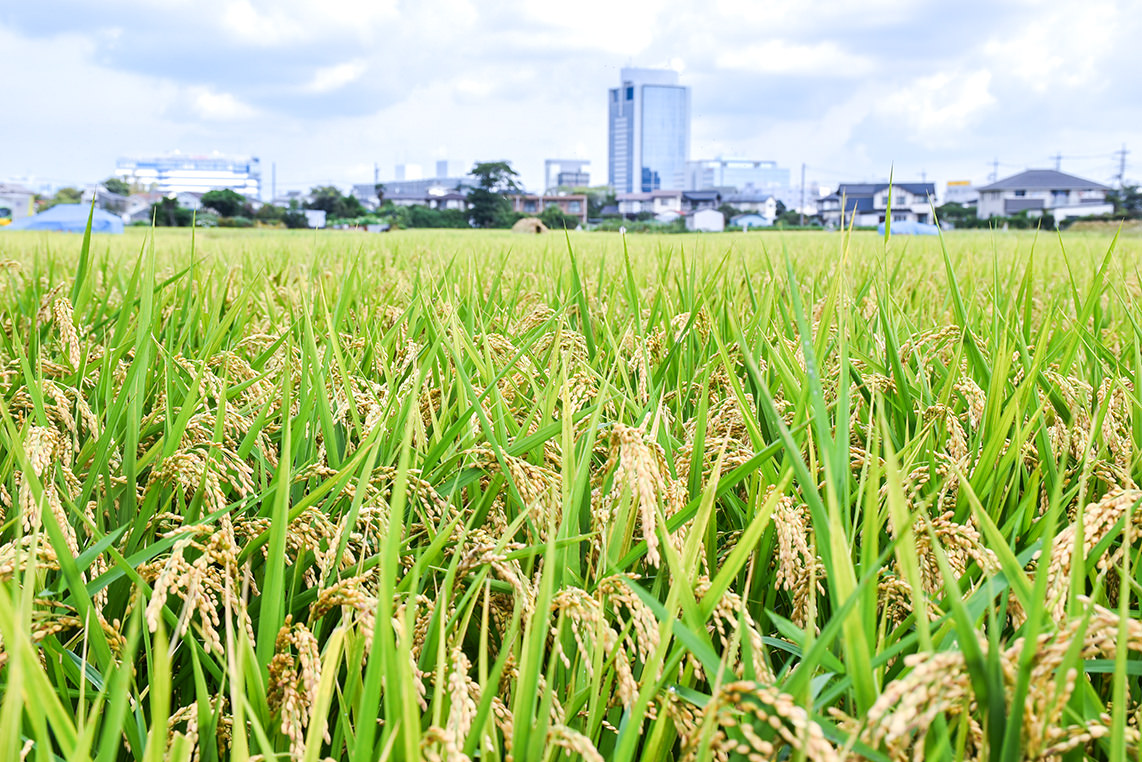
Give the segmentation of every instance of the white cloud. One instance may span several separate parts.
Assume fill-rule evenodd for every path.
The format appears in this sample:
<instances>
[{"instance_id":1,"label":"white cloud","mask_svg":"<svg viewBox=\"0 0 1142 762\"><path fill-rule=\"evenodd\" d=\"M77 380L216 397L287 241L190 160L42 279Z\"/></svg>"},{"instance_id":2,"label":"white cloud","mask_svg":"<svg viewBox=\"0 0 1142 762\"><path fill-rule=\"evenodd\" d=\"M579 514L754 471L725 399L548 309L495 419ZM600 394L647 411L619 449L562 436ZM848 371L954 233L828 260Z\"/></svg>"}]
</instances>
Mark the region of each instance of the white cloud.
<instances>
[{"instance_id":1,"label":"white cloud","mask_svg":"<svg viewBox=\"0 0 1142 762\"><path fill-rule=\"evenodd\" d=\"M225 31L238 40L244 43L262 47L270 47L299 42L308 36L307 27L296 17L290 17L275 11L265 12L257 8L248 0L238 0L227 4L219 19Z\"/></svg>"},{"instance_id":2,"label":"white cloud","mask_svg":"<svg viewBox=\"0 0 1142 762\"><path fill-rule=\"evenodd\" d=\"M195 113L204 120L213 121L233 121L248 120L258 115L258 111L240 100L230 93L218 92L206 87L191 87L189 91Z\"/></svg>"},{"instance_id":3,"label":"white cloud","mask_svg":"<svg viewBox=\"0 0 1142 762\"><path fill-rule=\"evenodd\" d=\"M1011 77L1021 86L1041 94L1067 89L1101 86L1105 84L1105 62L1115 52L1117 42L1124 42L1126 25L1115 3L1090 1L1080 6L1051 7L1037 2L1035 11L1018 30L1008 30L990 39L983 48L984 57L996 74Z\"/></svg>"},{"instance_id":4,"label":"white cloud","mask_svg":"<svg viewBox=\"0 0 1142 762\"><path fill-rule=\"evenodd\" d=\"M302 90L312 93L325 93L337 90L359 79L367 70L367 64L361 59L318 69L315 73L313 79Z\"/></svg>"},{"instance_id":5,"label":"white cloud","mask_svg":"<svg viewBox=\"0 0 1142 762\"><path fill-rule=\"evenodd\" d=\"M830 76L841 78L855 78L867 76L876 69L874 62L865 55L850 52L829 41L811 44L804 44L778 39L773 39L761 43L723 52L717 56L716 65L721 68L745 70L768 74L780 74L805 77Z\"/></svg>"},{"instance_id":6,"label":"white cloud","mask_svg":"<svg viewBox=\"0 0 1142 762\"><path fill-rule=\"evenodd\" d=\"M894 89L877 98L877 112L890 119L899 119L909 128L918 142L925 145L940 145L961 141L963 131L978 118L981 113L997 101L988 89L993 75L987 70L979 69L971 72L955 73L943 72L916 79L902 87Z\"/></svg>"}]
</instances>

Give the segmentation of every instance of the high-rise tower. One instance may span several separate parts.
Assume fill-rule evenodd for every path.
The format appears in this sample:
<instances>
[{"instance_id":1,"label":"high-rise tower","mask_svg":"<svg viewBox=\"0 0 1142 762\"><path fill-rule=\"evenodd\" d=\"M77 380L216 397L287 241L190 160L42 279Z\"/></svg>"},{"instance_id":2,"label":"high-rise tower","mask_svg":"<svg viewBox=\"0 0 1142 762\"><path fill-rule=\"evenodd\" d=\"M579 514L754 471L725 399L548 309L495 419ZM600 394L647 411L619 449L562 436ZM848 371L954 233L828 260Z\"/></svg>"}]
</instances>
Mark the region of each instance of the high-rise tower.
<instances>
[{"instance_id":1,"label":"high-rise tower","mask_svg":"<svg viewBox=\"0 0 1142 762\"><path fill-rule=\"evenodd\" d=\"M609 138L608 143L609 183L618 193L647 192L659 189L682 190L686 183L686 163L689 158L690 116L690 89L679 84L678 73L672 70L622 68L621 73L621 87L609 89Z\"/></svg>"}]
</instances>

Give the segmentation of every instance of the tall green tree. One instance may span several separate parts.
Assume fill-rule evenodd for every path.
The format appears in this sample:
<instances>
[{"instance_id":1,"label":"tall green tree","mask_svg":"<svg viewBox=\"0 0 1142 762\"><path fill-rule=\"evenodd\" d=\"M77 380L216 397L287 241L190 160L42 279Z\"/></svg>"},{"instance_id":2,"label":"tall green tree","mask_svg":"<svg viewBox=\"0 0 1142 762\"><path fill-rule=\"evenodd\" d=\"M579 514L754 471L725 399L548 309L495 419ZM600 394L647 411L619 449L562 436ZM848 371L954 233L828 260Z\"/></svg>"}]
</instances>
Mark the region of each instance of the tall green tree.
<instances>
[{"instance_id":1,"label":"tall green tree","mask_svg":"<svg viewBox=\"0 0 1142 762\"><path fill-rule=\"evenodd\" d=\"M1105 198L1114 205L1114 215L1133 219L1142 218L1142 189L1137 185L1126 185L1122 189L1109 191Z\"/></svg>"},{"instance_id":2,"label":"tall green tree","mask_svg":"<svg viewBox=\"0 0 1142 762\"><path fill-rule=\"evenodd\" d=\"M305 208L325 211L329 219L344 219L358 217L364 215L366 211L357 198L351 195L343 195L336 186L318 186L311 189L310 194L311 200L305 204Z\"/></svg>"},{"instance_id":3,"label":"tall green tree","mask_svg":"<svg viewBox=\"0 0 1142 762\"><path fill-rule=\"evenodd\" d=\"M221 217L252 217L253 213L250 207L248 199L231 189L223 189L210 191L202 195L201 201L202 205L217 212Z\"/></svg>"},{"instance_id":4,"label":"tall green tree","mask_svg":"<svg viewBox=\"0 0 1142 762\"><path fill-rule=\"evenodd\" d=\"M130 187L128 183L120 178L112 176L106 179L102 182L102 187L112 193L119 195L126 196L130 194Z\"/></svg>"},{"instance_id":5,"label":"tall green tree","mask_svg":"<svg viewBox=\"0 0 1142 762\"><path fill-rule=\"evenodd\" d=\"M176 198L172 197L163 197L159 202L152 205L152 214L155 226L162 227L188 227L193 224L195 216L193 210L181 207Z\"/></svg>"},{"instance_id":6,"label":"tall green tree","mask_svg":"<svg viewBox=\"0 0 1142 762\"><path fill-rule=\"evenodd\" d=\"M520 187L517 181L518 175L507 161L476 163L470 173L477 181L477 186L468 190L467 197L470 216L474 225L481 228L506 227L512 225L513 215L508 194L519 191Z\"/></svg>"}]
</instances>

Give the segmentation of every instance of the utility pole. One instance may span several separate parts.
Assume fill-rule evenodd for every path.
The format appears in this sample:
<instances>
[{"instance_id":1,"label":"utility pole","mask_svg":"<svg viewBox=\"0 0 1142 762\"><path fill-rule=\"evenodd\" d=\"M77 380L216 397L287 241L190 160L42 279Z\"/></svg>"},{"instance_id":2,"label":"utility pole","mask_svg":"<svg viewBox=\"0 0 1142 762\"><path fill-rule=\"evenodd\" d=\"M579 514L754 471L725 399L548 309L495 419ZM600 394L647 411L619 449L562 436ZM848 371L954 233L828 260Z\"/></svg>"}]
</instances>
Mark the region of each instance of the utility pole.
<instances>
[{"instance_id":1,"label":"utility pole","mask_svg":"<svg viewBox=\"0 0 1142 762\"><path fill-rule=\"evenodd\" d=\"M1128 151L1124 142L1122 148L1115 153L1119 155L1120 161L1118 177L1120 190L1124 190L1124 186L1126 158Z\"/></svg>"},{"instance_id":2,"label":"utility pole","mask_svg":"<svg viewBox=\"0 0 1142 762\"><path fill-rule=\"evenodd\" d=\"M272 205L277 196L276 191L276 162L272 162L271 167L271 195L270 204Z\"/></svg>"},{"instance_id":3,"label":"utility pole","mask_svg":"<svg viewBox=\"0 0 1142 762\"><path fill-rule=\"evenodd\" d=\"M999 162L997 158L992 161L993 170L989 177L989 182L995 183L998 179L998 172Z\"/></svg>"},{"instance_id":4,"label":"utility pole","mask_svg":"<svg viewBox=\"0 0 1142 762\"><path fill-rule=\"evenodd\" d=\"M379 165L375 161L374 166L374 185L379 184Z\"/></svg>"},{"instance_id":5,"label":"utility pole","mask_svg":"<svg viewBox=\"0 0 1142 762\"><path fill-rule=\"evenodd\" d=\"M1055 171L1061 171L1061 164L1062 156L1061 151L1054 156L1055 162Z\"/></svg>"},{"instance_id":6,"label":"utility pole","mask_svg":"<svg viewBox=\"0 0 1142 762\"><path fill-rule=\"evenodd\" d=\"M804 228L805 193L805 178L806 166L803 161L801 169L801 191L800 214L799 226Z\"/></svg>"}]
</instances>

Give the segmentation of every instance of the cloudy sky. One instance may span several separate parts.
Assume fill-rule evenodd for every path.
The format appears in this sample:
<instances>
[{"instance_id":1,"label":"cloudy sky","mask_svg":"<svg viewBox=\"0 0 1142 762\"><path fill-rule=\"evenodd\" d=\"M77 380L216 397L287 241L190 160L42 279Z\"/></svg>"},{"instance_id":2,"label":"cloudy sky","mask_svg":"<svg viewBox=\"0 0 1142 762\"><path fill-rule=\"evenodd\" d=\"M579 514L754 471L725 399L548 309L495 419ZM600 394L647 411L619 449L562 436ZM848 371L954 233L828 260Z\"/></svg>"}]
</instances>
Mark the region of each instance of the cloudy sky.
<instances>
[{"instance_id":1,"label":"cloudy sky","mask_svg":"<svg viewBox=\"0 0 1142 762\"><path fill-rule=\"evenodd\" d=\"M0 179L30 177L59 184L98 180L111 174L117 157L172 151L257 155L267 170L276 162L278 189L372 181L375 162L385 180L397 164L510 159L531 188L541 185L545 157L589 158L594 182L606 182L606 94L625 65L674 67L692 90L692 159L717 156L772 159L825 185L894 176L906 180L987 179L997 158L1001 177L1028 167L1052 166L1061 152L1063 170L1109 182L1118 172L1117 150L1127 144L1127 178L1142 179L1142 77L1136 75L1142 16L1139 0L963 0L948 2L913 0L711 0L707 2L582 0L565 5L501 0L100 0L0 2Z\"/></svg>"}]
</instances>

